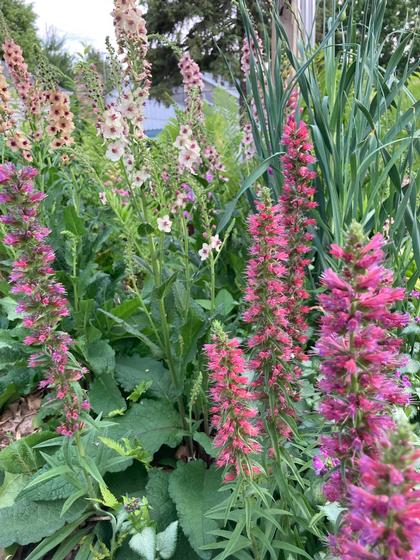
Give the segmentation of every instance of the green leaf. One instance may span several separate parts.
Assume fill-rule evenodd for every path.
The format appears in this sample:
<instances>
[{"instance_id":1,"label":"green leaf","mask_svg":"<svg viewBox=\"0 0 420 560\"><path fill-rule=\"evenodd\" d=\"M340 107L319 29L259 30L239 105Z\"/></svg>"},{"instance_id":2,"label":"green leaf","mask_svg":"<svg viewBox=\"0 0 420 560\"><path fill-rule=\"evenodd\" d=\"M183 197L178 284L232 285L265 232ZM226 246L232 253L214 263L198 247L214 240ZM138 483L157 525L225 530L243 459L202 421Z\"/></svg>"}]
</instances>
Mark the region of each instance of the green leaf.
<instances>
[{"instance_id":1,"label":"green leaf","mask_svg":"<svg viewBox=\"0 0 420 560\"><path fill-rule=\"evenodd\" d=\"M197 353L197 344L199 339L206 331L208 324L208 315L204 313L202 308L195 302L191 301L187 316L183 315L179 323L177 335L178 343L180 338L182 339L182 344L179 344L179 350L176 354L177 360L182 368L194 359Z\"/></svg>"},{"instance_id":2,"label":"green leaf","mask_svg":"<svg viewBox=\"0 0 420 560\"><path fill-rule=\"evenodd\" d=\"M164 397L170 400L174 399L175 393L169 372L160 361L147 357L141 357L136 354L132 356L117 356L115 375L117 381L126 392L131 392L142 382L152 382L149 392L151 396L158 397Z\"/></svg>"},{"instance_id":3,"label":"green leaf","mask_svg":"<svg viewBox=\"0 0 420 560\"><path fill-rule=\"evenodd\" d=\"M172 473L169 483L169 493L176 506L180 524L192 547L201 559L208 560L212 557L210 552L201 550L201 547L213 541L209 532L219 527L218 522L205 516L207 512L222 500L219 490L222 484L220 473L213 466L208 469L205 463L200 460L189 463L178 463L176 470Z\"/></svg>"},{"instance_id":4,"label":"green leaf","mask_svg":"<svg viewBox=\"0 0 420 560\"><path fill-rule=\"evenodd\" d=\"M144 560L155 560L156 554L156 533L154 528L150 527L145 527L141 532L136 534L132 536L129 542L129 546Z\"/></svg>"},{"instance_id":5,"label":"green leaf","mask_svg":"<svg viewBox=\"0 0 420 560\"><path fill-rule=\"evenodd\" d=\"M153 382L151 381L142 381L137 385L127 398L127 400L131 401L132 402L138 402L143 395L148 391L153 384Z\"/></svg>"},{"instance_id":6,"label":"green leaf","mask_svg":"<svg viewBox=\"0 0 420 560\"><path fill-rule=\"evenodd\" d=\"M0 392L0 409L7 403L14 400L19 398L20 394L15 384L11 383L12 384L8 384L4 390Z\"/></svg>"},{"instance_id":7,"label":"green leaf","mask_svg":"<svg viewBox=\"0 0 420 560\"><path fill-rule=\"evenodd\" d=\"M216 307L216 311L223 316L228 315L237 304L237 303L232 296L228 290L222 288L217 294L215 301Z\"/></svg>"},{"instance_id":8,"label":"green leaf","mask_svg":"<svg viewBox=\"0 0 420 560\"><path fill-rule=\"evenodd\" d=\"M115 509L118 505L118 501L117 499L112 493L106 485L107 484L100 484L100 489L104 505L108 508Z\"/></svg>"},{"instance_id":9,"label":"green leaf","mask_svg":"<svg viewBox=\"0 0 420 560\"><path fill-rule=\"evenodd\" d=\"M78 502L62 517L60 517L61 510L64 502L61 500L54 501L32 502L24 500L20 500L10 507L0 509L0 548L5 548L15 543L22 545L38 542L43 538L53 534L64 526L66 522L72 522L81 517L83 511L86 507L84 503Z\"/></svg>"},{"instance_id":10,"label":"green leaf","mask_svg":"<svg viewBox=\"0 0 420 560\"><path fill-rule=\"evenodd\" d=\"M158 346L139 330L122 319L103 309L98 310L109 318L113 320L115 324L122 328L125 332L137 338L141 341L149 348L152 353L152 355L158 358L161 357L162 353L161 349Z\"/></svg>"},{"instance_id":11,"label":"green leaf","mask_svg":"<svg viewBox=\"0 0 420 560\"><path fill-rule=\"evenodd\" d=\"M217 228L217 232L220 232L228 225L235 210L238 202L241 197L266 171L272 162L278 159L282 152L276 152L275 154L271 155L262 162L247 178L242 185L234 199L225 206L225 210L220 219Z\"/></svg>"},{"instance_id":12,"label":"green leaf","mask_svg":"<svg viewBox=\"0 0 420 560\"><path fill-rule=\"evenodd\" d=\"M210 309L211 311L211 300L205 299L195 299L197 300L193 300L197 303L204 309L209 311Z\"/></svg>"},{"instance_id":13,"label":"green leaf","mask_svg":"<svg viewBox=\"0 0 420 560\"><path fill-rule=\"evenodd\" d=\"M75 532L61 544L54 554L51 560L66 560L69 558L69 554L74 552L80 544L82 540L85 542L84 536L91 531L91 527L88 525L83 528Z\"/></svg>"},{"instance_id":14,"label":"green leaf","mask_svg":"<svg viewBox=\"0 0 420 560\"><path fill-rule=\"evenodd\" d=\"M114 372L115 366L115 352L109 344L103 340L99 340L88 345L86 351L86 357L89 364L92 369L96 374L101 375L106 373L111 374Z\"/></svg>"},{"instance_id":15,"label":"green leaf","mask_svg":"<svg viewBox=\"0 0 420 560\"><path fill-rule=\"evenodd\" d=\"M48 552L55 548L59 545L73 533L77 529L78 525L90 516L90 514L86 514L73 523L66 525L49 537L45 538L29 555L25 560L43 560Z\"/></svg>"},{"instance_id":16,"label":"green leaf","mask_svg":"<svg viewBox=\"0 0 420 560\"><path fill-rule=\"evenodd\" d=\"M64 516L65 514L78 499L86 497L86 491L87 490L83 489L72 494L66 499L64 503L61 511L60 516Z\"/></svg>"},{"instance_id":17,"label":"green leaf","mask_svg":"<svg viewBox=\"0 0 420 560\"><path fill-rule=\"evenodd\" d=\"M63 214L64 222L66 229L78 237L80 237L84 235L86 231L85 229L83 220L78 216L76 210L74 206L68 206L64 209Z\"/></svg>"},{"instance_id":18,"label":"green leaf","mask_svg":"<svg viewBox=\"0 0 420 560\"><path fill-rule=\"evenodd\" d=\"M319 506L319 508L326 516L331 523L335 525L339 516L345 509L345 508L340 507L340 506L337 502L333 502L322 506Z\"/></svg>"},{"instance_id":19,"label":"green leaf","mask_svg":"<svg viewBox=\"0 0 420 560\"><path fill-rule=\"evenodd\" d=\"M22 438L14 442L0 452L0 469L14 474L29 473L34 472L40 468L45 462L38 451L32 448L40 443L57 437L56 433L45 431L47 432L38 432Z\"/></svg>"},{"instance_id":20,"label":"green leaf","mask_svg":"<svg viewBox=\"0 0 420 560\"><path fill-rule=\"evenodd\" d=\"M115 473L109 473L104 477L107 485L114 495L119 496L123 495L134 496L141 496L144 494L148 480L147 470L143 466L136 462L123 472Z\"/></svg>"},{"instance_id":21,"label":"green leaf","mask_svg":"<svg viewBox=\"0 0 420 560\"><path fill-rule=\"evenodd\" d=\"M25 500L32 501L61 500L67 498L74 493L75 489L74 485L62 476L55 476L55 477L40 482L33 486L29 484L21 492L20 497L24 497ZM52 469L46 465L34 476L31 482L35 480L45 473L49 473Z\"/></svg>"},{"instance_id":22,"label":"green leaf","mask_svg":"<svg viewBox=\"0 0 420 560\"><path fill-rule=\"evenodd\" d=\"M7 319L11 321L22 318L22 314L16 313L16 309L17 303L14 299L8 296L0 299L0 304L7 316Z\"/></svg>"},{"instance_id":23,"label":"green leaf","mask_svg":"<svg viewBox=\"0 0 420 560\"><path fill-rule=\"evenodd\" d=\"M88 456L78 458L80 463L84 470L97 482L101 485L101 484L105 486L105 483L100 472L97 467L94 460Z\"/></svg>"},{"instance_id":24,"label":"green leaf","mask_svg":"<svg viewBox=\"0 0 420 560\"><path fill-rule=\"evenodd\" d=\"M149 471L149 480L146 487L146 496L150 505L150 513L152 518L157 524L157 530L161 531L171 523L178 518L175 506L170 497L168 487L171 474L165 471L156 468Z\"/></svg>"},{"instance_id":25,"label":"green leaf","mask_svg":"<svg viewBox=\"0 0 420 560\"><path fill-rule=\"evenodd\" d=\"M178 521L174 521L163 531L157 534L157 545L156 547L162 560L168 560L172 557L175 552L177 541L178 525Z\"/></svg>"},{"instance_id":26,"label":"green leaf","mask_svg":"<svg viewBox=\"0 0 420 560\"><path fill-rule=\"evenodd\" d=\"M193 440L197 442L204 450L210 457L214 458L217 456L217 452L213 444L213 440L204 432L194 432L193 436Z\"/></svg>"},{"instance_id":27,"label":"green leaf","mask_svg":"<svg viewBox=\"0 0 420 560\"><path fill-rule=\"evenodd\" d=\"M128 540L126 540L123 544L121 548L120 548L116 551L115 560L139 560L139 555L130 548ZM81 559L84 560L91 560L91 556L89 555L88 557ZM77 558L74 560L78 560Z\"/></svg>"},{"instance_id":28,"label":"green leaf","mask_svg":"<svg viewBox=\"0 0 420 560\"><path fill-rule=\"evenodd\" d=\"M13 505L16 499L25 486L27 485L29 477L25 474L13 474L6 471L4 479L0 488L0 509L5 507L9 507Z\"/></svg>"},{"instance_id":29,"label":"green leaf","mask_svg":"<svg viewBox=\"0 0 420 560\"><path fill-rule=\"evenodd\" d=\"M97 414L102 413L106 415L115 410L126 410L126 403L112 375L108 373L104 373L96 377L90 387L89 394L89 400L93 409Z\"/></svg>"},{"instance_id":30,"label":"green leaf","mask_svg":"<svg viewBox=\"0 0 420 560\"><path fill-rule=\"evenodd\" d=\"M277 549L284 550L294 553L305 558L309 560L313 560L313 557L311 556L304 550L296 546L284 541L277 540L273 540L272 542L272 546Z\"/></svg>"},{"instance_id":31,"label":"green leaf","mask_svg":"<svg viewBox=\"0 0 420 560\"><path fill-rule=\"evenodd\" d=\"M109 437L116 439L131 435L139 439L144 448L152 454L156 452L162 445L167 445L170 447L174 447L179 444L182 438L181 432L182 428L181 420L179 414L169 402L160 400L143 399L140 403L133 405L123 417L114 418L115 426L111 427L109 431Z\"/></svg>"},{"instance_id":32,"label":"green leaf","mask_svg":"<svg viewBox=\"0 0 420 560\"><path fill-rule=\"evenodd\" d=\"M44 482L67 474L71 474L72 471L68 465L61 465L51 468L47 468L41 472L41 474L37 473L36 475L28 485L26 488L29 489Z\"/></svg>"},{"instance_id":33,"label":"green leaf","mask_svg":"<svg viewBox=\"0 0 420 560\"><path fill-rule=\"evenodd\" d=\"M115 307L110 312L115 316L124 320L129 319L140 307L140 298L134 298L126 300L119 305Z\"/></svg>"}]
</instances>

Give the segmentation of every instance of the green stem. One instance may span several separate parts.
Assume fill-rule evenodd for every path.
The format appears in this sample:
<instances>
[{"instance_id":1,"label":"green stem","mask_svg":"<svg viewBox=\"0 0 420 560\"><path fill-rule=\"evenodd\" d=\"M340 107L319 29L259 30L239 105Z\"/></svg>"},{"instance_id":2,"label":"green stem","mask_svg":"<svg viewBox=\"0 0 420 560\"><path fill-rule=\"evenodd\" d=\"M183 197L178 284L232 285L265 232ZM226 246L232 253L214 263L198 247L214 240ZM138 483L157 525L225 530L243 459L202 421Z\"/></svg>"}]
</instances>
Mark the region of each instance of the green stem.
<instances>
[{"instance_id":1,"label":"green stem","mask_svg":"<svg viewBox=\"0 0 420 560\"><path fill-rule=\"evenodd\" d=\"M215 261L212 251L209 256L210 262L210 312L211 316L213 316L215 311L215 296L216 286L215 265Z\"/></svg>"},{"instance_id":2,"label":"green stem","mask_svg":"<svg viewBox=\"0 0 420 560\"><path fill-rule=\"evenodd\" d=\"M82 466L82 471L87 485L87 489L89 498L96 499L96 494L90 477ZM83 459L86 457L86 452L81 438L80 431L77 431L75 435L75 439L78 452L80 458Z\"/></svg>"},{"instance_id":3,"label":"green stem","mask_svg":"<svg viewBox=\"0 0 420 560\"><path fill-rule=\"evenodd\" d=\"M181 393L177 398L177 402L182 424L184 430L188 430L185 408L182 397L182 390L181 384L179 381L178 374L172 354L172 347L170 339L170 333L164 301L162 296L159 301L159 307L161 322L161 326L165 353L167 361L173 384L178 393ZM156 250L154 242L154 238L152 234L148 234L147 236L155 284L158 288L161 284L161 261L157 257ZM149 223L147 207L147 202L145 199L144 191L141 191L141 209L145 222ZM192 454L192 441L189 437L189 445L190 451Z\"/></svg>"},{"instance_id":4,"label":"green stem","mask_svg":"<svg viewBox=\"0 0 420 560\"><path fill-rule=\"evenodd\" d=\"M190 265L189 254L189 239L188 228L185 219L183 215L181 215L181 223L182 231L184 239L184 262L185 274L186 294L185 309L186 313L188 312L190 303L191 291Z\"/></svg>"}]
</instances>

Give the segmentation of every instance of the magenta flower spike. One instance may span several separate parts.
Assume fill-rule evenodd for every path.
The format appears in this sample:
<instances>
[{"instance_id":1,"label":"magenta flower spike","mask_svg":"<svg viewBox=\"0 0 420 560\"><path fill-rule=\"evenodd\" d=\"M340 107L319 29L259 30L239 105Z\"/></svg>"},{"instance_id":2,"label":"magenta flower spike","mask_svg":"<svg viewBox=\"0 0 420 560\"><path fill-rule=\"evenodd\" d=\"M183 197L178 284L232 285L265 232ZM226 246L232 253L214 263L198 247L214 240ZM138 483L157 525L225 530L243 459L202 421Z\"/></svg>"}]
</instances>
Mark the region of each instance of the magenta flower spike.
<instances>
[{"instance_id":1,"label":"magenta flower spike","mask_svg":"<svg viewBox=\"0 0 420 560\"><path fill-rule=\"evenodd\" d=\"M297 383L296 368L293 363L293 342L289 334L290 324L288 316L287 287L286 277L289 255L287 234L284 225L281 205L272 205L268 189L263 189L260 199L256 204L257 212L249 217L249 231L252 237L252 244L250 250L250 258L246 269L247 285L244 299L248 306L242 318L252 326L252 333L247 343L252 353L251 368L256 372L256 383L261 397L267 400L271 392L276 396L267 409L269 418L274 421L280 434L286 437L290 436L290 428L284 420L285 416L295 416L293 402L299 398Z\"/></svg>"},{"instance_id":2,"label":"magenta flower spike","mask_svg":"<svg viewBox=\"0 0 420 560\"><path fill-rule=\"evenodd\" d=\"M313 147L310 141L308 127L303 120L298 121L293 113L288 119L283 132L282 143L285 147L285 152L281 159L284 179L283 189L280 201L284 227L287 233L288 251L289 255L286 274L287 306L289 325L288 331L293 343L293 354L298 361L306 358L303 349L308 339L307 335L308 327L306 316L311 309L306 302L310 296L305 288L305 276L307 267L312 260L307 256L311 250L311 243L313 236L309 229L317 221L309 216L310 210L316 207L317 203L312 200L316 190L312 183L317 174L309 167L316 161L312 153Z\"/></svg>"},{"instance_id":3,"label":"magenta flower spike","mask_svg":"<svg viewBox=\"0 0 420 560\"><path fill-rule=\"evenodd\" d=\"M361 226L353 222L344 248L332 245L331 252L343 265L341 274L329 269L325 271L322 282L328 290L318 297L324 313L321 323L321 335L315 348L321 360L321 379L318 385L323 395L319 411L331 427L331 434L322 438L322 454L333 465L343 467L334 472L325 486L325 495L332 501L341 499L345 493L346 482L353 481L357 471L357 458L363 455L375 457L377 445L394 425L391 415L392 405L408 405L409 394L398 374L398 369L403 363L399 350L402 341L395 337L391 330L405 325L408 319L405 315L391 310L392 305L404 298L404 289L392 287L393 277L392 272L383 266L384 254L382 249L385 242L381 234L376 234L369 242L365 240Z\"/></svg>"},{"instance_id":4,"label":"magenta flower spike","mask_svg":"<svg viewBox=\"0 0 420 560\"><path fill-rule=\"evenodd\" d=\"M418 560L420 556L420 472L415 468L420 458L420 450L414 451L408 438L407 430L401 429L383 441L375 459L363 453L358 462L360 477L358 483L349 486L349 509L345 515L337 535L329 537L332 553L342 560Z\"/></svg>"},{"instance_id":5,"label":"magenta flower spike","mask_svg":"<svg viewBox=\"0 0 420 560\"><path fill-rule=\"evenodd\" d=\"M225 468L225 481L231 481L242 475L250 477L257 473L261 472L261 468L255 461L255 455L261 452L262 448L258 441L259 429L256 423L257 410L250 405L256 396L247 387L249 383L245 376L246 366L242 351L236 338L229 340L219 323L215 323L211 343L203 346L208 360L209 378L211 388L210 393L213 404L211 409L212 425L216 434L213 442L218 452L218 457L216 463L219 468Z\"/></svg>"},{"instance_id":6,"label":"magenta flower spike","mask_svg":"<svg viewBox=\"0 0 420 560\"><path fill-rule=\"evenodd\" d=\"M39 385L42 389L48 388L52 390L56 399L62 402L64 420L57 430L61 435L71 436L83 426L79 416L82 409L89 409L89 403L84 399L82 390L75 385L82 377L86 370L70 359L68 346L72 343L71 336L56 329L62 318L69 315L68 303L63 285L55 280L52 266L55 256L52 247L46 243L46 239L50 232L48 228L42 226L38 218L39 205L46 195L35 189L33 179L37 174L37 170L31 167L18 169L11 163L0 165L0 203L5 205L7 212L0 217L7 230L3 242L13 248L15 255L12 271L10 275L11 291L18 299L17 311L24 314L23 325L29 332L24 340L25 344L34 348L28 362L29 367L41 367L44 373L44 378Z\"/></svg>"}]
</instances>

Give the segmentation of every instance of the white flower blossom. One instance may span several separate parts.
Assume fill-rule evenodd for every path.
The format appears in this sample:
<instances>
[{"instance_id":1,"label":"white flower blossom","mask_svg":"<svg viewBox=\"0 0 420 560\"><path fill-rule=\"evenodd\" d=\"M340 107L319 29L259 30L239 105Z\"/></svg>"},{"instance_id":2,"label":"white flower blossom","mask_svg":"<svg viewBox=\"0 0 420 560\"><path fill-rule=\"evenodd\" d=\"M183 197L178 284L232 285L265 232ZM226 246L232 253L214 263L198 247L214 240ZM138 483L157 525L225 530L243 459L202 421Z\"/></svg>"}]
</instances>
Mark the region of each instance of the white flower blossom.
<instances>
[{"instance_id":1,"label":"white flower blossom","mask_svg":"<svg viewBox=\"0 0 420 560\"><path fill-rule=\"evenodd\" d=\"M210 237L210 247L218 252L219 252L221 248L222 242L220 239L218 234L215 235Z\"/></svg>"},{"instance_id":2,"label":"white flower blossom","mask_svg":"<svg viewBox=\"0 0 420 560\"><path fill-rule=\"evenodd\" d=\"M161 218L157 218L158 227L159 231L166 233L170 233L171 232L172 222L169 217L169 215L165 215Z\"/></svg>"},{"instance_id":3,"label":"white flower blossom","mask_svg":"<svg viewBox=\"0 0 420 560\"><path fill-rule=\"evenodd\" d=\"M142 186L146 180L150 178L150 174L143 168L144 169L138 170L134 173L133 180L135 186L138 187Z\"/></svg>"},{"instance_id":4,"label":"white flower blossom","mask_svg":"<svg viewBox=\"0 0 420 560\"><path fill-rule=\"evenodd\" d=\"M120 141L117 142L111 143L107 146L106 156L110 161L117 161L121 158L124 153L124 143Z\"/></svg>"},{"instance_id":5,"label":"white flower blossom","mask_svg":"<svg viewBox=\"0 0 420 560\"><path fill-rule=\"evenodd\" d=\"M207 243L203 243L202 247L198 252L199 255L201 259L201 261L206 261L209 256L211 252L211 248L209 244Z\"/></svg>"}]
</instances>

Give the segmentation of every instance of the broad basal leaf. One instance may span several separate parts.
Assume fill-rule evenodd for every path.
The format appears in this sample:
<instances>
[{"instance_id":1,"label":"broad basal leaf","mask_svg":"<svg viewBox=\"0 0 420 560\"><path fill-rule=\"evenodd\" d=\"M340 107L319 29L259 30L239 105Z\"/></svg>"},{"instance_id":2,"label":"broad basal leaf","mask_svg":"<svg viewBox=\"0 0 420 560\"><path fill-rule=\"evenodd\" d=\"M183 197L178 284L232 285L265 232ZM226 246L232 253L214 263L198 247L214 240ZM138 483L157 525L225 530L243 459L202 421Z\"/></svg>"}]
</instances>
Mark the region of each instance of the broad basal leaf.
<instances>
[{"instance_id":1,"label":"broad basal leaf","mask_svg":"<svg viewBox=\"0 0 420 560\"><path fill-rule=\"evenodd\" d=\"M160 531L164 530L169 524L177 519L177 514L175 506L169 495L168 485L171 474L160 469L152 469L149 473L149 480L146 487L146 494L150 507L150 513L152 518L157 524L157 530Z\"/></svg>"},{"instance_id":2,"label":"broad basal leaf","mask_svg":"<svg viewBox=\"0 0 420 560\"><path fill-rule=\"evenodd\" d=\"M109 344L103 340L98 340L88 345L86 351L86 356L90 366L95 373L99 375L106 373L113 374L115 367L115 352Z\"/></svg>"},{"instance_id":3,"label":"broad basal leaf","mask_svg":"<svg viewBox=\"0 0 420 560\"><path fill-rule=\"evenodd\" d=\"M181 432L182 426L179 414L175 409L168 401L145 399L138 404L134 404L124 416L112 419L117 424L109 429L109 436L114 439L133 436L139 439L144 448L148 451L153 454L164 444L173 447L180 443L182 437Z\"/></svg>"},{"instance_id":4,"label":"broad basal leaf","mask_svg":"<svg viewBox=\"0 0 420 560\"><path fill-rule=\"evenodd\" d=\"M169 483L169 493L176 506L180 524L192 547L201 559L206 560L211 559L211 552L201 550L202 546L215 540L209 532L218 528L218 522L205 516L208 511L223 499L223 495L218 491L222 484L221 474L212 466L209 470L205 463L200 460L189 463L179 462L176 470L172 473Z\"/></svg>"},{"instance_id":5,"label":"broad basal leaf","mask_svg":"<svg viewBox=\"0 0 420 560\"><path fill-rule=\"evenodd\" d=\"M31 449L42 442L58 437L55 432L37 432L14 442L0 452L0 469L15 474L36 472L45 462L38 450Z\"/></svg>"},{"instance_id":6,"label":"broad basal leaf","mask_svg":"<svg viewBox=\"0 0 420 560\"><path fill-rule=\"evenodd\" d=\"M66 522L73 522L81 515L86 507L86 503L79 501L62 517L60 517L61 510L64 502L64 500L36 502L32 502L25 500L18 500L13 506L0 509L0 548L5 548L15 543L22 545L38 542L43 538L52 534L59 529L64 526Z\"/></svg>"},{"instance_id":7,"label":"broad basal leaf","mask_svg":"<svg viewBox=\"0 0 420 560\"><path fill-rule=\"evenodd\" d=\"M29 482L30 476L25 474L13 474L6 472L4 479L0 487L0 509L14 505L15 500L21 491L27 484Z\"/></svg>"},{"instance_id":8,"label":"broad basal leaf","mask_svg":"<svg viewBox=\"0 0 420 560\"><path fill-rule=\"evenodd\" d=\"M106 415L115 410L126 410L126 403L113 377L110 373L103 373L96 377L91 385L89 393L89 400L93 409L97 414L102 413Z\"/></svg>"},{"instance_id":9,"label":"broad basal leaf","mask_svg":"<svg viewBox=\"0 0 420 560\"><path fill-rule=\"evenodd\" d=\"M171 400L174 396L174 391L169 372L160 361L147 357L142 357L137 354L132 356L118 356L116 364L115 377L122 388L127 392L133 391L138 384L144 381L151 381L152 385L148 391L151 395L158 397L165 397Z\"/></svg>"}]
</instances>

